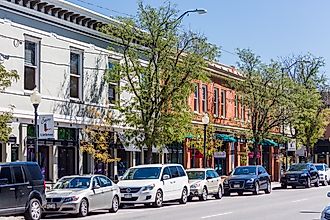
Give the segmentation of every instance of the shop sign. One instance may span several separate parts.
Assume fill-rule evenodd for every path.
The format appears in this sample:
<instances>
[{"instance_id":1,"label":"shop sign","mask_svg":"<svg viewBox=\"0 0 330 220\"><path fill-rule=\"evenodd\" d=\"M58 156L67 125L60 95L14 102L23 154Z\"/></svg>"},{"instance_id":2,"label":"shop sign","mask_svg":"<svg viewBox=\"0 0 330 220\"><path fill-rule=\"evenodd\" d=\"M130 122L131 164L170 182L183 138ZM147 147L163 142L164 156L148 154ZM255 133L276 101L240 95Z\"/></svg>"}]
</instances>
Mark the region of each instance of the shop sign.
<instances>
[{"instance_id":1,"label":"shop sign","mask_svg":"<svg viewBox=\"0 0 330 220\"><path fill-rule=\"evenodd\" d=\"M292 140L291 142L288 142L288 151L296 151L296 140Z\"/></svg>"},{"instance_id":2,"label":"shop sign","mask_svg":"<svg viewBox=\"0 0 330 220\"><path fill-rule=\"evenodd\" d=\"M54 137L54 120L53 115L39 115L38 125L39 129L39 138L42 139L53 139Z\"/></svg>"},{"instance_id":3,"label":"shop sign","mask_svg":"<svg viewBox=\"0 0 330 220\"><path fill-rule=\"evenodd\" d=\"M226 158L226 152L225 151L222 151L218 152L214 152L214 158Z\"/></svg>"}]
</instances>

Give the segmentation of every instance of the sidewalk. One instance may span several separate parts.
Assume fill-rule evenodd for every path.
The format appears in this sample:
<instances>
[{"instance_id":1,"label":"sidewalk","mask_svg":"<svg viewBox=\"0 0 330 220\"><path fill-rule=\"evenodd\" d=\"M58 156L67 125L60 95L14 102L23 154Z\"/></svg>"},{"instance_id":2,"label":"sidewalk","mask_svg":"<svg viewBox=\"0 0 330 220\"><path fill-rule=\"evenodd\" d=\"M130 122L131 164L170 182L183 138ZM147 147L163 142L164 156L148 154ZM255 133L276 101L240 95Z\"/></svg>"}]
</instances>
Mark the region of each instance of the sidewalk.
<instances>
[{"instance_id":1,"label":"sidewalk","mask_svg":"<svg viewBox=\"0 0 330 220\"><path fill-rule=\"evenodd\" d=\"M280 188L281 187L281 183L279 182L272 182L271 185L272 185L272 189L276 188Z\"/></svg>"}]
</instances>

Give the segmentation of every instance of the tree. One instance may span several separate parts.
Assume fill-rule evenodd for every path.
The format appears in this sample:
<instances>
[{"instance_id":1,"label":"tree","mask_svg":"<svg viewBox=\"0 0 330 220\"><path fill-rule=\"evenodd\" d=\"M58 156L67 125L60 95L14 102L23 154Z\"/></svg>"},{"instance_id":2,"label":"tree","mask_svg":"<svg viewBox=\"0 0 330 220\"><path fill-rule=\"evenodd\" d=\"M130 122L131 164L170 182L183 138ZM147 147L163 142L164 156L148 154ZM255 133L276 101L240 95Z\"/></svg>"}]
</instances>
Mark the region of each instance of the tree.
<instances>
[{"instance_id":1,"label":"tree","mask_svg":"<svg viewBox=\"0 0 330 220\"><path fill-rule=\"evenodd\" d=\"M129 101L117 107L124 116L121 123L134 130L128 130L127 137L140 136L136 140L138 146L142 147L146 146L148 150L147 157L147 163L151 163L152 157L152 147L161 147L176 141L182 141L187 133L192 120L191 110L188 104L188 97L192 93L194 80L207 80L207 74L205 70L209 61L213 61L219 54L218 48L208 43L206 38L191 31L186 32L181 29L182 16L178 16L178 11L169 2L158 8L146 6L140 1L136 18L119 18L119 22L102 27L101 31L116 39L116 43L110 46L111 50L116 50L122 54L123 60L108 73L108 79L121 79L127 83L121 86L121 90L133 95Z\"/></svg>"},{"instance_id":2,"label":"tree","mask_svg":"<svg viewBox=\"0 0 330 220\"><path fill-rule=\"evenodd\" d=\"M4 66L0 64L0 93L6 89L7 88L11 86L13 81L17 81L19 78L19 76L17 72L12 70L13 71L7 71ZM8 125L12 117L12 113L10 112L0 112L0 142L7 142L11 131L11 129Z\"/></svg>"},{"instance_id":3,"label":"tree","mask_svg":"<svg viewBox=\"0 0 330 220\"><path fill-rule=\"evenodd\" d=\"M244 136L251 138L252 142L251 152L254 152L253 163L257 164L257 155L259 151L259 147L263 140L272 136L272 133L279 132L280 126L292 117L290 109L295 108L297 88L291 79L281 72L281 66L279 62L272 61L268 64L262 63L260 57L256 55L249 49L238 49L238 55L240 59L238 66L240 71L245 79L233 81L232 85L238 94L244 98L244 103L243 103L250 112L250 122L246 125L249 129Z\"/></svg>"}]
</instances>

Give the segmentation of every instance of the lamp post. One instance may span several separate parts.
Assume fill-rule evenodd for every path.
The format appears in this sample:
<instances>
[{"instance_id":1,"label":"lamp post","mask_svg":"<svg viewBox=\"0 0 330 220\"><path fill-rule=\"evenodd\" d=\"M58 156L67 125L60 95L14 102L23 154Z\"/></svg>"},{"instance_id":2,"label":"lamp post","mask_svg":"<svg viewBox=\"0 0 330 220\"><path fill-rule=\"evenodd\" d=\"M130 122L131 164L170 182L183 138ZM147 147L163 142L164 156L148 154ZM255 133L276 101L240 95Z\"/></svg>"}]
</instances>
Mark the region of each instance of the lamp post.
<instances>
[{"instance_id":1,"label":"lamp post","mask_svg":"<svg viewBox=\"0 0 330 220\"><path fill-rule=\"evenodd\" d=\"M202 118L202 123L204 126L204 155L203 153L204 161L203 159L204 164L204 168L206 168L207 164L206 161L207 163L206 158L207 160L206 153L206 138L207 138L206 136L207 126L209 123L209 117L207 113L205 113Z\"/></svg>"},{"instance_id":2,"label":"lamp post","mask_svg":"<svg viewBox=\"0 0 330 220\"><path fill-rule=\"evenodd\" d=\"M186 11L177 18L173 23L175 23L179 21L186 15L190 13L197 13L203 15L201 14L206 14L207 12L207 10L205 9L199 8L201 9L188 10Z\"/></svg>"},{"instance_id":3,"label":"lamp post","mask_svg":"<svg viewBox=\"0 0 330 220\"><path fill-rule=\"evenodd\" d=\"M30 97L30 100L34 108L34 118L35 136L35 156L34 161L38 163L39 162L38 157L39 153L38 144L38 135L39 137L38 130L38 126L37 122L38 114L38 107L41 102L41 95L38 91L37 87L36 87Z\"/></svg>"}]
</instances>

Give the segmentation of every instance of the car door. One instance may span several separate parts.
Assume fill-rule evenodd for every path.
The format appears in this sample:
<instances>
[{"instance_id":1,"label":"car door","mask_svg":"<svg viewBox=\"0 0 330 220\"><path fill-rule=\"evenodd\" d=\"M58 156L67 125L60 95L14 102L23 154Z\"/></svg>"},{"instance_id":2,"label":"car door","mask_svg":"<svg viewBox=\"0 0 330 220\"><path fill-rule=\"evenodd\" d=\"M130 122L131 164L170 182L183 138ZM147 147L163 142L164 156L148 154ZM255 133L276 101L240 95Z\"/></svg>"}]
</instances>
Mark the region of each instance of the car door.
<instances>
[{"instance_id":1,"label":"car door","mask_svg":"<svg viewBox=\"0 0 330 220\"><path fill-rule=\"evenodd\" d=\"M15 211L16 204L15 187L13 183L13 179L12 175L11 168L10 166L0 166L0 214L7 214L14 213Z\"/></svg>"},{"instance_id":2,"label":"car door","mask_svg":"<svg viewBox=\"0 0 330 220\"><path fill-rule=\"evenodd\" d=\"M111 206L114 194L114 187L111 180L108 178L104 176L99 176L97 177L100 183L101 189L102 189L102 193L104 204L103 202L103 207L99 207L101 208L105 208L110 209L112 205Z\"/></svg>"},{"instance_id":3,"label":"car door","mask_svg":"<svg viewBox=\"0 0 330 220\"><path fill-rule=\"evenodd\" d=\"M212 170L207 170L206 173L206 182L209 193L213 193L215 191L216 183L217 185L215 178L214 174L213 174Z\"/></svg>"},{"instance_id":4,"label":"car door","mask_svg":"<svg viewBox=\"0 0 330 220\"><path fill-rule=\"evenodd\" d=\"M267 174L264 168L260 166L257 167L257 171L259 182L259 184L261 189L264 189L268 186L266 186L268 178Z\"/></svg>"},{"instance_id":5,"label":"car door","mask_svg":"<svg viewBox=\"0 0 330 220\"><path fill-rule=\"evenodd\" d=\"M14 176L15 189L16 199L16 203L18 208L22 210L24 210L28 200L29 196L29 192L30 192L32 187L30 187L22 166L13 166L12 169Z\"/></svg>"},{"instance_id":6,"label":"car door","mask_svg":"<svg viewBox=\"0 0 330 220\"><path fill-rule=\"evenodd\" d=\"M183 187L179 177L180 177L179 172L176 166L171 166L169 167L171 174L171 179L170 183L172 184L173 194L173 199L177 199L181 198L182 191Z\"/></svg>"},{"instance_id":7,"label":"car door","mask_svg":"<svg viewBox=\"0 0 330 220\"><path fill-rule=\"evenodd\" d=\"M315 182L317 180L318 176L318 172L316 168L312 163L310 166L310 172L312 181Z\"/></svg>"},{"instance_id":8,"label":"car door","mask_svg":"<svg viewBox=\"0 0 330 220\"><path fill-rule=\"evenodd\" d=\"M221 184L221 179L217 172L214 170L212 170L214 177L214 179L216 183L215 189L215 193L219 192L218 191L218 189Z\"/></svg>"},{"instance_id":9,"label":"car door","mask_svg":"<svg viewBox=\"0 0 330 220\"><path fill-rule=\"evenodd\" d=\"M90 197L90 202L89 206L90 210L94 210L99 209L104 206L105 201L103 201L103 195L102 189L100 185L100 183L97 177L95 175L92 179L92 185Z\"/></svg>"},{"instance_id":10,"label":"car door","mask_svg":"<svg viewBox=\"0 0 330 220\"><path fill-rule=\"evenodd\" d=\"M178 177L180 192L180 196L182 195L181 193L184 187L187 186L188 192L187 191L188 195L190 193L189 180L187 175L182 166L176 166L177 169L179 173L179 177Z\"/></svg>"},{"instance_id":11,"label":"car door","mask_svg":"<svg viewBox=\"0 0 330 220\"><path fill-rule=\"evenodd\" d=\"M172 183L171 173L169 167L164 167L166 168L163 168L162 178L161 179L163 183L163 196L164 201L168 201L173 199L174 197L174 185ZM167 179L164 179L164 175L167 175L171 178Z\"/></svg>"},{"instance_id":12,"label":"car door","mask_svg":"<svg viewBox=\"0 0 330 220\"><path fill-rule=\"evenodd\" d=\"M329 168L327 164L323 165L325 166L325 172L327 180L328 182L330 179L330 172Z\"/></svg>"}]
</instances>

